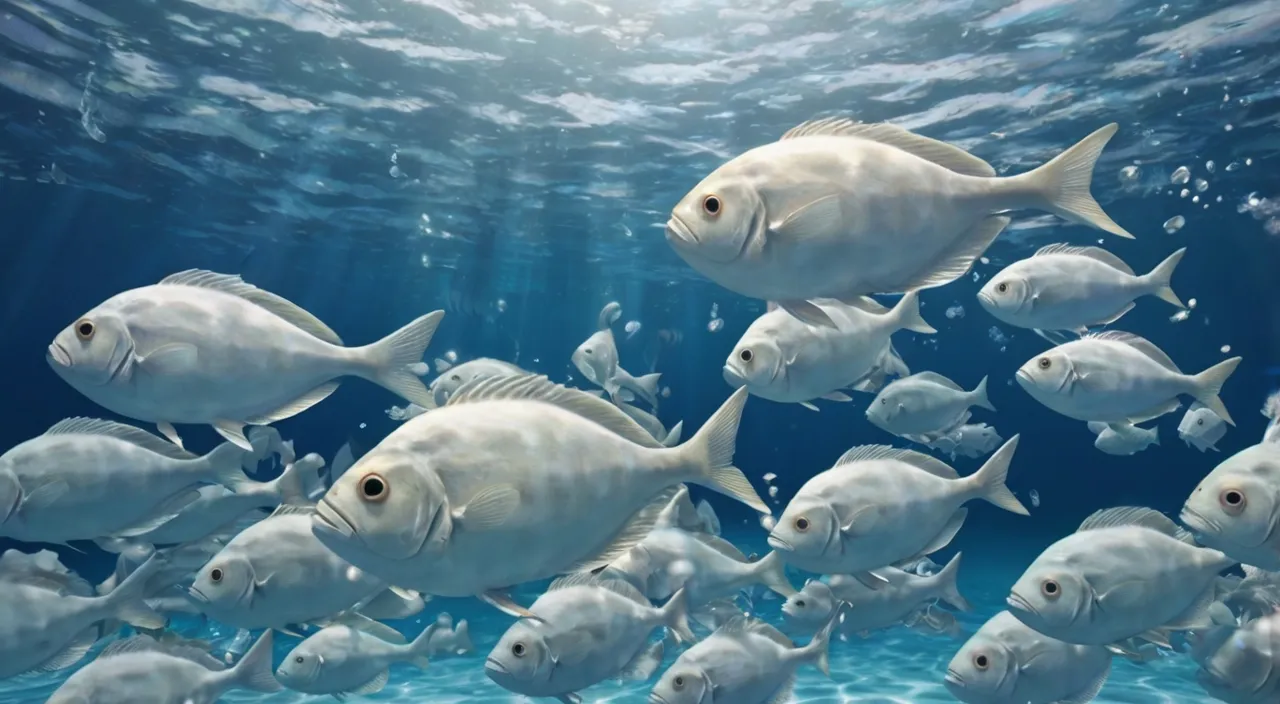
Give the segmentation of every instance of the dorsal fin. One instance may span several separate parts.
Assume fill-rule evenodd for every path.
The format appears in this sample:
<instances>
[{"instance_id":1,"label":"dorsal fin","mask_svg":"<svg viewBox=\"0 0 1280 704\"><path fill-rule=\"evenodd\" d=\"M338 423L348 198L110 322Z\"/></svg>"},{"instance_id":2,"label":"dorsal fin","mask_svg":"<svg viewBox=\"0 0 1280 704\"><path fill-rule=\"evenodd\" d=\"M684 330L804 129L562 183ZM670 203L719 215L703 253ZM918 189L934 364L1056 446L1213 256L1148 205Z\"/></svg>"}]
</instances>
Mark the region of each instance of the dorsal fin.
<instances>
[{"instance_id":1,"label":"dorsal fin","mask_svg":"<svg viewBox=\"0 0 1280 704\"><path fill-rule=\"evenodd\" d=\"M1105 331L1087 336L1091 338L1119 342L1133 347L1164 367L1178 374L1183 374L1175 363L1161 350L1153 343L1137 335L1122 331Z\"/></svg>"},{"instance_id":2,"label":"dorsal fin","mask_svg":"<svg viewBox=\"0 0 1280 704\"><path fill-rule=\"evenodd\" d=\"M225 669L225 665L207 652L192 646L174 643L166 643L145 635L137 635L109 644L98 656L99 660L133 653L146 652L156 652L191 661L203 666L210 670L217 671Z\"/></svg>"},{"instance_id":3,"label":"dorsal fin","mask_svg":"<svg viewBox=\"0 0 1280 704\"><path fill-rule=\"evenodd\" d=\"M237 275L230 275L197 269L190 269L170 275L159 282L162 285L176 285L210 289L236 296L257 305L314 336L328 343L341 346L343 342L335 332L312 314L286 299L247 283Z\"/></svg>"},{"instance_id":4,"label":"dorsal fin","mask_svg":"<svg viewBox=\"0 0 1280 704\"><path fill-rule=\"evenodd\" d=\"M547 589L548 593L554 591L582 586L603 588L642 605L652 607L651 603L634 585L620 578L605 577L589 572L579 572L560 577L553 581Z\"/></svg>"},{"instance_id":5,"label":"dorsal fin","mask_svg":"<svg viewBox=\"0 0 1280 704\"><path fill-rule=\"evenodd\" d=\"M867 296L857 296L847 300L829 299L813 299L815 303L837 306L843 305L855 308L865 312L877 315L882 315L890 311L889 309L875 300Z\"/></svg>"},{"instance_id":6,"label":"dorsal fin","mask_svg":"<svg viewBox=\"0 0 1280 704\"><path fill-rule=\"evenodd\" d=\"M929 371L921 371L907 378L912 378L932 382L960 392L966 391L952 380L935 372Z\"/></svg>"},{"instance_id":7,"label":"dorsal fin","mask_svg":"<svg viewBox=\"0 0 1280 704\"><path fill-rule=\"evenodd\" d=\"M719 553L736 561L744 563L748 562L746 555L741 552L738 548L728 541L718 536L705 533L693 532L688 535Z\"/></svg>"},{"instance_id":8,"label":"dorsal fin","mask_svg":"<svg viewBox=\"0 0 1280 704\"><path fill-rule=\"evenodd\" d=\"M84 579L61 563L56 553L46 550L28 554L15 549L8 549L0 557L0 582L20 583L45 589L62 594L71 594L79 596L88 596L93 594L93 587Z\"/></svg>"},{"instance_id":9,"label":"dorsal fin","mask_svg":"<svg viewBox=\"0 0 1280 704\"><path fill-rule=\"evenodd\" d=\"M169 458L183 460L195 459L196 455L192 454L160 437L135 427L113 421L83 417L75 417L62 420L47 430L44 435L75 434L98 435L113 437Z\"/></svg>"},{"instance_id":10,"label":"dorsal fin","mask_svg":"<svg viewBox=\"0 0 1280 704\"><path fill-rule=\"evenodd\" d=\"M280 504L267 518L290 515L310 515L316 512L316 508L314 505L306 504Z\"/></svg>"},{"instance_id":11,"label":"dorsal fin","mask_svg":"<svg viewBox=\"0 0 1280 704\"><path fill-rule=\"evenodd\" d=\"M1134 271L1122 260L1117 256L1101 248L1089 246L1085 247L1069 245L1064 243L1045 245L1032 256L1043 256L1057 254L1082 256L1090 258L1130 275L1135 275Z\"/></svg>"},{"instance_id":12,"label":"dorsal fin","mask_svg":"<svg viewBox=\"0 0 1280 704\"><path fill-rule=\"evenodd\" d=\"M1116 507L1097 511L1085 519L1076 532L1080 532L1097 529L1124 526L1137 526L1153 530L1179 540L1186 540L1186 533L1173 520L1153 509L1142 507Z\"/></svg>"},{"instance_id":13,"label":"dorsal fin","mask_svg":"<svg viewBox=\"0 0 1280 704\"><path fill-rule=\"evenodd\" d=\"M751 633L763 636L787 648L795 648L794 644L790 639L768 623L744 614L740 614L731 618L715 632L720 635L734 636L744 633Z\"/></svg>"},{"instance_id":14,"label":"dorsal fin","mask_svg":"<svg viewBox=\"0 0 1280 704\"><path fill-rule=\"evenodd\" d=\"M948 479L958 479L959 475L954 469L945 463L933 457L916 451L896 448L884 445L865 445L852 448L839 458L833 466L838 466L858 461L890 459L904 462L936 476Z\"/></svg>"},{"instance_id":15,"label":"dorsal fin","mask_svg":"<svg viewBox=\"0 0 1280 704\"><path fill-rule=\"evenodd\" d=\"M847 118L826 118L802 123L783 134L782 140L811 136L853 136L891 146L960 174L981 177L996 177L996 171L983 160L953 145L916 134L902 127L886 123L860 123Z\"/></svg>"},{"instance_id":16,"label":"dorsal fin","mask_svg":"<svg viewBox=\"0 0 1280 704\"><path fill-rule=\"evenodd\" d=\"M491 377L472 380L459 387L446 403L445 407L484 401L505 400L530 400L551 404L591 421L639 445L649 448L663 448L661 444L629 416L611 403L589 393L551 382L543 375L524 374L501 377Z\"/></svg>"}]
</instances>

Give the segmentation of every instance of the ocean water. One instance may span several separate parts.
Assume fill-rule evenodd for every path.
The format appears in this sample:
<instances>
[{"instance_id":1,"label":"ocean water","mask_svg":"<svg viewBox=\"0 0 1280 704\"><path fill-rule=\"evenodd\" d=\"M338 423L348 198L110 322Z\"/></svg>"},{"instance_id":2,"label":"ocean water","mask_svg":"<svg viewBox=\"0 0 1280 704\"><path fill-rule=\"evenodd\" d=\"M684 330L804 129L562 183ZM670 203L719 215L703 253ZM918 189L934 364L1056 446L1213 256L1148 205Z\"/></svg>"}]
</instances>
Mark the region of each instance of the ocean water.
<instances>
[{"instance_id":1,"label":"ocean water","mask_svg":"<svg viewBox=\"0 0 1280 704\"><path fill-rule=\"evenodd\" d=\"M1093 194L1136 239L1127 241L1035 212L1022 212L969 273L949 285L921 292L922 314L940 332L895 334L894 344L913 371L934 370L971 389L985 375L996 410L973 418L1022 439L1008 481L1020 498L1041 497L1029 518L979 504L938 563L963 550L960 588L976 609L958 616L967 636L1002 607L1007 590L1038 553L1102 507L1143 504L1174 516L1197 482L1223 458L1258 441L1267 421L1258 412L1280 371L1280 0L523 0L0 0L0 366L4 377L0 451L73 416L113 417L55 376L43 357L51 339L80 315L114 294L192 267L234 274L307 308L352 344L372 342L427 311L447 311L424 361L496 357L568 384L587 386L569 356L594 331L601 306L617 300L623 315L614 327L623 368L662 375L659 417L667 427L682 420L688 438L731 393L720 372L726 357L765 304L727 292L685 265L664 239L663 227L674 204L716 166L808 119L840 115L892 123L963 147L1009 175L1036 167L1105 123L1121 125L1094 172ZM1105 246L1142 274L1181 246L1189 249L1172 283L1189 312L1148 297L1113 326L1153 340L1187 372L1243 356L1221 396L1237 421L1213 453L1200 453L1177 438L1179 411L1159 419L1160 444L1128 458L1100 453L1086 428L1035 403L1012 379L1016 369L1048 346L1032 332L1004 325L981 308L974 294L1001 268L1055 242ZM765 474L776 474L775 514L806 480L856 444L907 444L870 425L862 415L871 396L855 393L853 403L818 401L819 411L751 398L740 429L736 462L765 495ZM831 644L831 677L801 668L794 699L805 704L954 702L942 683L947 663L963 641L898 628ZM417 619L393 624L412 637L441 610L470 622L476 653L437 659L425 671L397 665L384 692L346 701L521 702L484 676L484 656L513 621L474 599L434 599ZM387 412L405 401L355 379L318 406L275 425L298 449L331 459L344 443L368 451L399 424ZM1117 659L1098 703L1209 703L1186 655L1169 652L1145 666ZM735 545L763 554L765 533L747 508L694 486L694 498L710 500ZM66 546L22 545L0 537L0 549L54 549L65 564L96 584L112 570L115 559L87 541ZM43 702L73 669L0 681L2 703ZM653 681L600 684L581 693L587 702L645 702ZM177 617L171 628L221 647L235 630L203 619ZM237 691L223 702L289 702L319 699L289 692L265 695ZM209 428L180 427L188 447L206 451L220 441ZM757 598L758 614L777 624L779 601ZM529 605L545 584L517 588L516 601ZM278 634L276 662L298 641ZM976 471L982 459L956 460L961 475Z\"/></svg>"}]
</instances>

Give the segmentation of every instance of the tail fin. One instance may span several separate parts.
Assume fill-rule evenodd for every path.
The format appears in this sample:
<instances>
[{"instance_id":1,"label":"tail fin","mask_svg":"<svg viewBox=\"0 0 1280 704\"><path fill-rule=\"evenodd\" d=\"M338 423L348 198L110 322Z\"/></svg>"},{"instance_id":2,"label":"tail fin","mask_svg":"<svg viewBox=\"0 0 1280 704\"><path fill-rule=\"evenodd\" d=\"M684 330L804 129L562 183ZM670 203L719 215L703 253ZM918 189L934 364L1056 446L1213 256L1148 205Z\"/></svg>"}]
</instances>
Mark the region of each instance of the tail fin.
<instances>
[{"instance_id":1,"label":"tail fin","mask_svg":"<svg viewBox=\"0 0 1280 704\"><path fill-rule=\"evenodd\" d=\"M1102 151L1118 129L1118 124L1112 123L1099 129L1049 162L1025 174L1015 177L1031 187L1043 200L1042 207L1067 220L1090 226L1121 237L1130 238L1134 237L1109 217L1090 193L1093 170Z\"/></svg>"},{"instance_id":2,"label":"tail fin","mask_svg":"<svg viewBox=\"0 0 1280 704\"><path fill-rule=\"evenodd\" d=\"M422 316L383 339L370 345L352 350L369 365L362 375L412 403L428 408L433 407L433 398L414 371L412 366L420 362L444 314L442 310Z\"/></svg>"},{"instance_id":3,"label":"tail fin","mask_svg":"<svg viewBox=\"0 0 1280 704\"><path fill-rule=\"evenodd\" d=\"M996 451L976 473L968 478L978 486L979 497L1001 508L1022 515L1030 515L1025 507L1006 486L1007 471L1019 441L1019 435L1015 435Z\"/></svg>"},{"instance_id":4,"label":"tail fin","mask_svg":"<svg viewBox=\"0 0 1280 704\"><path fill-rule=\"evenodd\" d=\"M842 609L837 607L832 616L819 632L802 648L800 653L803 659L813 661L814 665L825 675L830 677L829 654L829 645L832 634L842 614Z\"/></svg>"},{"instance_id":5,"label":"tail fin","mask_svg":"<svg viewBox=\"0 0 1280 704\"><path fill-rule=\"evenodd\" d=\"M755 576L760 582L771 590L785 598L794 595L797 591L790 582L785 571L785 563L781 554L775 551L770 553L753 565Z\"/></svg>"},{"instance_id":6,"label":"tail fin","mask_svg":"<svg viewBox=\"0 0 1280 704\"><path fill-rule=\"evenodd\" d=\"M429 664L428 656L431 650L431 639L438 629L439 625L436 623L432 623L425 628L408 646L408 651L410 655L409 662L420 668L426 668Z\"/></svg>"},{"instance_id":7,"label":"tail fin","mask_svg":"<svg viewBox=\"0 0 1280 704\"><path fill-rule=\"evenodd\" d=\"M211 470L211 481L238 493L242 493L247 489L251 490L263 486L261 482L255 482L245 475L243 468L243 458L247 454L245 450L232 442L225 442L201 458Z\"/></svg>"},{"instance_id":8,"label":"tail fin","mask_svg":"<svg viewBox=\"0 0 1280 704\"><path fill-rule=\"evenodd\" d=\"M959 592L957 582L962 553L958 552L944 567L941 571L931 578L939 586L939 598L959 610L967 612L973 610L969 601Z\"/></svg>"},{"instance_id":9,"label":"tail fin","mask_svg":"<svg viewBox=\"0 0 1280 704\"><path fill-rule=\"evenodd\" d=\"M1163 300L1180 308L1186 307L1171 287L1171 279L1177 266L1185 254L1187 248L1183 248L1174 252L1149 273L1141 277L1148 286L1151 294Z\"/></svg>"},{"instance_id":10,"label":"tail fin","mask_svg":"<svg viewBox=\"0 0 1280 704\"><path fill-rule=\"evenodd\" d=\"M681 439L683 426L683 421L679 421L669 430L666 437L662 442L663 445L667 447L674 447L678 445Z\"/></svg>"},{"instance_id":11,"label":"tail fin","mask_svg":"<svg viewBox=\"0 0 1280 704\"><path fill-rule=\"evenodd\" d=\"M921 317L918 292L913 290L906 293L898 302L890 312L896 321L899 329L905 329L921 333L932 334L938 332Z\"/></svg>"},{"instance_id":12,"label":"tail fin","mask_svg":"<svg viewBox=\"0 0 1280 704\"><path fill-rule=\"evenodd\" d=\"M474 651L474 646L470 636L469 625L466 619L458 621L454 629L455 645L455 651L462 651L463 655Z\"/></svg>"},{"instance_id":13,"label":"tail fin","mask_svg":"<svg viewBox=\"0 0 1280 704\"><path fill-rule=\"evenodd\" d=\"M1159 447L1160 443L1159 430L1158 426L1154 426L1150 429L1151 431L1151 443Z\"/></svg>"},{"instance_id":14,"label":"tail fin","mask_svg":"<svg viewBox=\"0 0 1280 704\"><path fill-rule=\"evenodd\" d=\"M732 465L739 423L748 393L746 386L738 388L721 407L698 431L690 441L675 450L686 456L686 464L697 468L699 477L696 482L732 497L765 514L772 512L756 492L749 481L738 468Z\"/></svg>"},{"instance_id":15,"label":"tail fin","mask_svg":"<svg viewBox=\"0 0 1280 704\"><path fill-rule=\"evenodd\" d=\"M1241 361L1242 357L1235 357L1219 363L1208 369L1192 377L1194 388L1190 393L1199 401L1230 425L1235 426L1234 422L1219 396L1222 386L1231 375Z\"/></svg>"},{"instance_id":16,"label":"tail fin","mask_svg":"<svg viewBox=\"0 0 1280 704\"><path fill-rule=\"evenodd\" d=\"M987 386L988 378L984 376L972 393L973 397L972 404L986 409L995 412L996 408L991 403L988 397Z\"/></svg>"},{"instance_id":17,"label":"tail fin","mask_svg":"<svg viewBox=\"0 0 1280 704\"><path fill-rule=\"evenodd\" d=\"M143 600L147 595L149 580L165 567L166 561L160 556L153 554L136 570L113 590L102 598L112 614L116 618L137 628L156 629L163 628L167 621L165 617L148 607Z\"/></svg>"},{"instance_id":18,"label":"tail fin","mask_svg":"<svg viewBox=\"0 0 1280 704\"><path fill-rule=\"evenodd\" d=\"M230 671L233 687L261 692L276 692L284 689L273 675L272 660L273 631L269 628Z\"/></svg>"},{"instance_id":19,"label":"tail fin","mask_svg":"<svg viewBox=\"0 0 1280 704\"><path fill-rule=\"evenodd\" d=\"M638 393L647 401L652 405L656 406L658 396L661 373L653 373L644 375L640 377L633 377L634 385L633 391Z\"/></svg>"},{"instance_id":20,"label":"tail fin","mask_svg":"<svg viewBox=\"0 0 1280 704\"><path fill-rule=\"evenodd\" d=\"M312 505L310 495L322 481L320 471L324 466L324 459L314 453L309 454L285 466L281 476L269 483L273 493L281 503L295 505Z\"/></svg>"},{"instance_id":21,"label":"tail fin","mask_svg":"<svg viewBox=\"0 0 1280 704\"><path fill-rule=\"evenodd\" d=\"M681 588L661 607L662 623L681 643L690 644L697 640L691 630L688 620L688 603L686 590Z\"/></svg>"}]
</instances>

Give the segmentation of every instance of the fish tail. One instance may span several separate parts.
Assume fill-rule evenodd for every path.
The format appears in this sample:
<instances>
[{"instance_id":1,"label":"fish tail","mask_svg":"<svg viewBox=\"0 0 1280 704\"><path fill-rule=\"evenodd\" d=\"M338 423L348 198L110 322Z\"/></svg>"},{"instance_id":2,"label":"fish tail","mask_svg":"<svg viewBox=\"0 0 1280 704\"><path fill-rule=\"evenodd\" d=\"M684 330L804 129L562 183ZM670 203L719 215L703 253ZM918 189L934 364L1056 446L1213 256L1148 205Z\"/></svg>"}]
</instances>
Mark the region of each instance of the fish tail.
<instances>
[{"instance_id":1,"label":"fish tail","mask_svg":"<svg viewBox=\"0 0 1280 704\"><path fill-rule=\"evenodd\" d=\"M973 404L991 411L995 412L996 408L993 406L988 397L987 385L988 379L985 375L973 392Z\"/></svg>"},{"instance_id":2,"label":"fish tail","mask_svg":"<svg viewBox=\"0 0 1280 704\"><path fill-rule=\"evenodd\" d=\"M685 588L680 588L661 608L661 614L663 625L682 643L693 643L696 639L690 627L688 620L688 603L687 592Z\"/></svg>"},{"instance_id":3,"label":"fish tail","mask_svg":"<svg viewBox=\"0 0 1280 704\"><path fill-rule=\"evenodd\" d=\"M801 650L801 654L804 659L810 661L825 675L830 677L829 650L830 639L842 614L842 609L837 607L831 617L818 633Z\"/></svg>"},{"instance_id":4,"label":"fish tail","mask_svg":"<svg viewBox=\"0 0 1280 704\"><path fill-rule=\"evenodd\" d=\"M1014 495L1006 485L1007 473L1019 440L1020 435L1015 435L990 457L977 473L968 478L977 485L980 498L1008 511L1023 515L1029 515L1029 511Z\"/></svg>"},{"instance_id":5,"label":"fish tail","mask_svg":"<svg viewBox=\"0 0 1280 704\"><path fill-rule=\"evenodd\" d=\"M1152 293L1157 297L1180 308L1186 307L1171 287L1171 277L1186 252L1186 247L1174 252L1149 273L1141 277Z\"/></svg>"},{"instance_id":6,"label":"fish tail","mask_svg":"<svg viewBox=\"0 0 1280 704\"><path fill-rule=\"evenodd\" d=\"M228 673L237 687L260 692L276 692L284 689L274 677L272 666L272 653L273 631L269 628Z\"/></svg>"},{"instance_id":7,"label":"fish tail","mask_svg":"<svg viewBox=\"0 0 1280 704\"><path fill-rule=\"evenodd\" d=\"M900 329L905 329L920 333L932 334L938 331L922 318L920 310L918 292L913 290L906 293L898 302L891 311Z\"/></svg>"},{"instance_id":8,"label":"fish tail","mask_svg":"<svg viewBox=\"0 0 1280 704\"><path fill-rule=\"evenodd\" d=\"M444 311L436 311L418 318L380 341L351 351L365 362L365 367L359 374L407 400L425 408L434 408L434 399L413 369L421 360L444 315Z\"/></svg>"},{"instance_id":9,"label":"fish tail","mask_svg":"<svg viewBox=\"0 0 1280 704\"><path fill-rule=\"evenodd\" d=\"M428 656L430 651L430 641L433 636L439 627L439 623L431 623L412 641L408 644L409 662L420 668L426 668L429 664Z\"/></svg>"},{"instance_id":10,"label":"fish tail","mask_svg":"<svg viewBox=\"0 0 1280 704\"><path fill-rule=\"evenodd\" d=\"M158 629L166 626L167 618L151 609L143 600L147 593L149 580L165 566L165 558L153 553L148 559L114 589L102 597L112 616L137 628Z\"/></svg>"},{"instance_id":11,"label":"fish tail","mask_svg":"<svg viewBox=\"0 0 1280 704\"><path fill-rule=\"evenodd\" d=\"M1241 361L1242 357L1235 357L1219 363L1208 369L1192 377L1193 387L1191 394L1199 401L1230 425L1235 426L1234 422L1219 396L1222 387Z\"/></svg>"},{"instance_id":12,"label":"fish tail","mask_svg":"<svg viewBox=\"0 0 1280 704\"><path fill-rule=\"evenodd\" d=\"M644 375L640 377L633 377L634 386L633 390L641 394L642 397L652 405L656 407L660 378L661 380L661 373L654 373Z\"/></svg>"},{"instance_id":13,"label":"fish tail","mask_svg":"<svg viewBox=\"0 0 1280 704\"><path fill-rule=\"evenodd\" d=\"M277 497L281 503L295 505L308 505L313 503L308 496L321 482L320 470L324 467L324 460L314 453L309 454L287 465L280 476L268 483L272 494Z\"/></svg>"},{"instance_id":14,"label":"fish tail","mask_svg":"<svg viewBox=\"0 0 1280 704\"><path fill-rule=\"evenodd\" d=\"M1090 188L1094 169L1101 152L1118 129L1118 124L1112 123L1099 129L1049 162L1025 174L1013 177L1021 186L1030 188L1040 202L1037 205L1067 220L1087 225L1124 238L1134 237L1109 217L1090 193Z\"/></svg>"},{"instance_id":15,"label":"fish tail","mask_svg":"<svg viewBox=\"0 0 1280 704\"><path fill-rule=\"evenodd\" d=\"M746 476L732 464L736 446L736 438L743 408L748 395L746 387L740 387L698 431L690 441L675 449L686 459L683 465L696 467L697 475L692 481L732 497L765 514L772 512L757 493Z\"/></svg>"},{"instance_id":16,"label":"fish tail","mask_svg":"<svg viewBox=\"0 0 1280 704\"><path fill-rule=\"evenodd\" d=\"M967 612L973 610L970 602L960 593L957 582L962 553L958 552L943 568L943 569L932 578L938 583L940 590L939 598L959 610Z\"/></svg>"},{"instance_id":17,"label":"fish tail","mask_svg":"<svg viewBox=\"0 0 1280 704\"><path fill-rule=\"evenodd\" d=\"M795 595L797 591L790 582L785 571L785 562L780 553L773 551L753 565L757 580L771 590L785 598Z\"/></svg>"},{"instance_id":18,"label":"fish tail","mask_svg":"<svg viewBox=\"0 0 1280 704\"><path fill-rule=\"evenodd\" d=\"M662 440L662 444L667 447L674 447L679 444L682 436L683 426L683 421L678 421L668 432L664 440Z\"/></svg>"},{"instance_id":19,"label":"fish tail","mask_svg":"<svg viewBox=\"0 0 1280 704\"><path fill-rule=\"evenodd\" d=\"M474 646L471 639L468 621L464 619L458 621L454 629L454 636L457 650L461 650L468 653L474 651Z\"/></svg>"},{"instance_id":20,"label":"fish tail","mask_svg":"<svg viewBox=\"0 0 1280 704\"><path fill-rule=\"evenodd\" d=\"M200 459L208 466L212 481L238 493L251 493L272 485L255 482L245 475L243 468L243 460L248 453L234 442L224 442Z\"/></svg>"}]
</instances>

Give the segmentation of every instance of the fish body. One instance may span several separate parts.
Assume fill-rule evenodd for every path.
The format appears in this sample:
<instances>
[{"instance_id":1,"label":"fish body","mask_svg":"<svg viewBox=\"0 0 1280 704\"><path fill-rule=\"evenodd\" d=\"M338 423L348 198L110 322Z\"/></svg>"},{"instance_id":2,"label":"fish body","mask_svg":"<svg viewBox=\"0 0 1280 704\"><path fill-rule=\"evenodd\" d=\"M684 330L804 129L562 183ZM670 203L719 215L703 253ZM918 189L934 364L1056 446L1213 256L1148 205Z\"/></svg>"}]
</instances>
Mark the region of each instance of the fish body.
<instances>
[{"instance_id":1,"label":"fish body","mask_svg":"<svg viewBox=\"0 0 1280 704\"><path fill-rule=\"evenodd\" d=\"M847 632L873 631L893 626L904 621L912 614L935 599L939 599L962 611L972 610L969 603L960 593L956 582L960 563L960 555L956 554L938 575L918 576L893 567L881 568L875 572L887 581L877 589L871 589L857 580L846 576L840 580L833 578L829 585L834 595L842 604L840 628Z\"/></svg>"},{"instance_id":2,"label":"fish body","mask_svg":"<svg viewBox=\"0 0 1280 704\"><path fill-rule=\"evenodd\" d=\"M796 593L785 574L785 563L780 555L772 553L752 563L730 543L713 535L669 528L653 531L627 553L610 565L608 573L621 573L640 588L641 593L651 599L664 599L683 589L692 609L714 600L733 596L746 587L760 582L784 597Z\"/></svg>"},{"instance_id":3,"label":"fish body","mask_svg":"<svg viewBox=\"0 0 1280 704\"><path fill-rule=\"evenodd\" d=\"M488 358L476 358L455 366L443 360L435 361L440 374L428 387L436 406L443 406L454 392L463 385L475 379L529 374L516 365L500 360Z\"/></svg>"},{"instance_id":4,"label":"fish body","mask_svg":"<svg viewBox=\"0 0 1280 704\"><path fill-rule=\"evenodd\" d=\"M933 372L921 372L893 381L879 391L866 411L866 418L878 427L899 436L913 436L932 437L948 433L966 422L970 416L969 408L976 406L996 411L987 396L986 376L982 379L973 391L966 391L950 379Z\"/></svg>"},{"instance_id":5,"label":"fish body","mask_svg":"<svg viewBox=\"0 0 1280 704\"><path fill-rule=\"evenodd\" d=\"M1206 450L1218 451L1215 444L1227 433L1227 424L1210 409L1197 402L1190 406L1180 422L1177 430L1180 437L1188 446L1192 446L1202 452Z\"/></svg>"},{"instance_id":6,"label":"fish body","mask_svg":"<svg viewBox=\"0 0 1280 704\"><path fill-rule=\"evenodd\" d=\"M437 616L436 627L429 637L429 643L426 654L430 657L441 655L466 655L474 652L475 648L471 639L468 621L464 619L460 620L455 624L452 617L447 613L442 613Z\"/></svg>"},{"instance_id":7,"label":"fish body","mask_svg":"<svg viewBox=\"0 0 1280 704\"><path fill-rule=\"evenodd\" d=\"M1266 704L1280 700L1280 680L1275 676L1280 669L1280 617L1273 613L1238 628L1219 626L1206 634L1205 656L1201 659L1197 679L1202 688L1214 698L1228 704Z\"/></svg>"},{"instance_id":8,"label":"fish body","mask_svg":"<svg viewBox=\"0 0 1280 704\"><path fill-rule=\"evenodd\" d=\"M1091 421L1087 424L1090 431L1096 434L1094 446L1104 453L1121 456L1133 455L1152 445L1159 445L1158 427L1142 428L1126 422L1106 423Z\"/></svg>"},{"instance_id":9,"label":"fish body","mask_svg":"<svg viewBox=\"0 0 1280 704\"><path fill-rule=\"evenodd\" d=\"M958 456L974 458L987 454L999 446L1003 440L995 428L983 423L976 424L964 424L939 437L932 439L927 444L932 448L948 453L953 461Z\"/></svg>"},{"instance_id":10,"label":"fish body","mask_svg":"<svg viewBox=\"0 0 1280 704\"><path fill-rule=\"evenodd\" d=\"M404 643L402 637L392 642L348 625L330 625L309 636L289 652L277 671L276 678L289 689L309 694L330 694L340 698L349 695L366 695L380 692L387 684L390 664L406 661L424 669L427 665L428 644L437 626L431 623L412 643Z\"/></svg>"}]
</instances>

